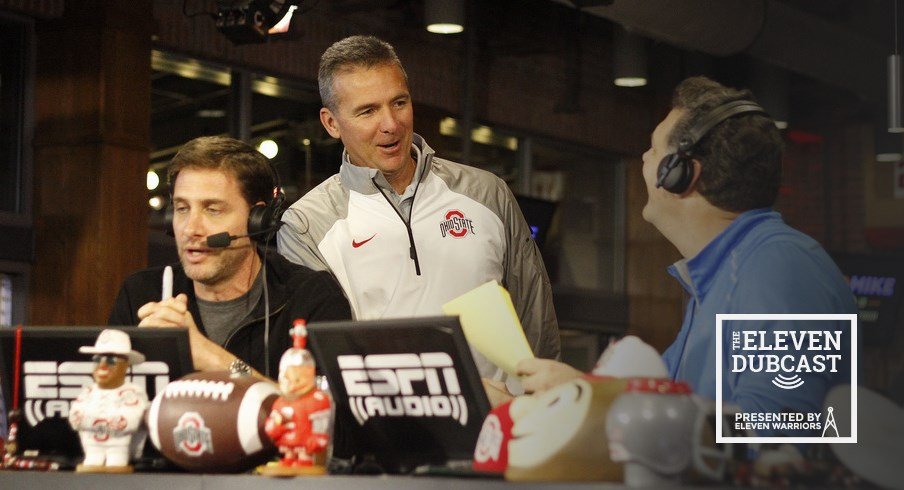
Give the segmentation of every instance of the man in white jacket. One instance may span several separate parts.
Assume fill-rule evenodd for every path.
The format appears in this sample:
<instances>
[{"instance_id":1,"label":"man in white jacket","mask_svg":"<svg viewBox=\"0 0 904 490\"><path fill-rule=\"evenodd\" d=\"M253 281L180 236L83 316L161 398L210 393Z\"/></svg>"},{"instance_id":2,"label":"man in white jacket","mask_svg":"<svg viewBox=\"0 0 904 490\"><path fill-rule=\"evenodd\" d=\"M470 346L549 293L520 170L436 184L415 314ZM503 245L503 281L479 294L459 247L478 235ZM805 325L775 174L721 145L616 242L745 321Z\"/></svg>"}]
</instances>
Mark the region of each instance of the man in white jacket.
<instances>
[{"instance_id":1,"label":"man in white jacket","mask_svg":"<svg viewBox=\"0 0 904 490\"><path fill-rule=\"evenodd\" d=\"M423 138L413 133L413 107L406 74L391 45L371 36L353 36L334 43L321 57L319 80L322 101L321 122L332 137L340 139L345 147L339 171L286 210L278 237L278 251L291 260L315 269L329 269L344 289L357 319L440 315L442 304L492 279L508 288L532 350L539 357L558 358L560 343L549 281L540 254L508 185L491 173L436 157ZM484 378L502 380L503 372L475 352L478 369Z\"/></svg>"}]
</instances>

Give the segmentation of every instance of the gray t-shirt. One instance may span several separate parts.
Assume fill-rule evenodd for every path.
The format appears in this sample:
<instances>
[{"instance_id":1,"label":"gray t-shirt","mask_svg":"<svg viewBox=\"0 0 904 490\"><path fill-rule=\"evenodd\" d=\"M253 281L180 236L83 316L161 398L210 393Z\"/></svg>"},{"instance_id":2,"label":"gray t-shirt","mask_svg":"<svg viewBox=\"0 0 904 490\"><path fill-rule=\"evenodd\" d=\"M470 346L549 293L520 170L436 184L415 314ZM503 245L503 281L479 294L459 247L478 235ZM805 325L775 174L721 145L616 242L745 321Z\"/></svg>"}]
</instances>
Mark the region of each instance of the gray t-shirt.
<instances>
[{"instance_id":1,"label":"gray t-shirt","mask_svg":"<svg viewBox=\"0 0 904 490\"><path fill-rule=\"evenodd\" d=\"M198 299L198 306L202 321L208 338L222 347L231 333L239 326L250 320L251 315L260 300L262 293L262 276L259 272L251 287L247 293L235 299L226 301L209 301Z\"/></svg>"}]
</instances>

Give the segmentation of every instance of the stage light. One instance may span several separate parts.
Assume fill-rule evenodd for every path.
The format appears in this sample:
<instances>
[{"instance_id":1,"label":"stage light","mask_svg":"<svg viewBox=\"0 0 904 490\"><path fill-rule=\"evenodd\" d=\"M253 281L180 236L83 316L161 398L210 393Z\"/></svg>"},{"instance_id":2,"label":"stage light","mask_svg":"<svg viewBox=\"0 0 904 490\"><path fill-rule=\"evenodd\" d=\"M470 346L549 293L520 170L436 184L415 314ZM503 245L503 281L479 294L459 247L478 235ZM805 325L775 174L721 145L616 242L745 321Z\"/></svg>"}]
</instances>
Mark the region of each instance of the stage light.
<instances>
[{"instance_id":1,"label":"stage light","mask_svg":"<svg viewBox=\"0 0 904 490\"><path fill-rule=\"evenodd\" d=\"M284 34L289 30L293 16L298 7L295 5L291 5L286 13L281 20L280 20L272 27L268 30L268 34L272 35L277 34Z\"/></svg>"},{"instance_id":2,"label":"stage light","mask_svg":"<svg viewBox=\"0 0 904 490\"><path fill-rule=\"evenodd\" d=\"M273 35L279 35L288 32L295 11L302 0L217 0L216 28L235 44L264 43Z\"/></svg>"}]
</instances>

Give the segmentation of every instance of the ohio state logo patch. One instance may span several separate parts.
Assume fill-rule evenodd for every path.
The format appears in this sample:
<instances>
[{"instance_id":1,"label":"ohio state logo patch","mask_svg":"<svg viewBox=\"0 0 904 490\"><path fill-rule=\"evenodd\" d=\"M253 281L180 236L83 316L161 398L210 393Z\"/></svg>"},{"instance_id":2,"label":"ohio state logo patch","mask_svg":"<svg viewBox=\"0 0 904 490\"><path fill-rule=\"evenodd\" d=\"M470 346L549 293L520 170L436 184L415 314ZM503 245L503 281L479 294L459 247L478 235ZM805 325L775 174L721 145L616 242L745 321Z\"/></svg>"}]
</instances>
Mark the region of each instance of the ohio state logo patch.
<instances>
[{"instance_id":1,"label":"ohio state logo patch","mask_svg":"<svg viewBox=\"0 0 904 490\"><path fill-rule=\"evenodd\" d=\"M505 441L500 420L496 414L491 413L487 417L484 422L475 447L474 460L479 463L486 463L490 461L499 461L502 446Z\"/></svg>"},{"instance_id":2,"label":"ohio state logo patch","mask_svg":"<svg viewBox=\"0 0 904 490\"><path fill-rule=\"evenodd\" d=\"M111 433L110 422L106 419L101 418L94 421L90 430L94 440L97 442L103 442L107 441L110 437Z\"/></svg>"},{"instance_id":3,"label":"ohio state logo patch","mask_svg":"<svg viewBox=\"0 0 904 490\"><path fill-rule=\"evenodd\" d=\"M173 431L173 439L177 450L186 454L192 457L198 457L206 453L214 454L211 434L211 430L206 426L203 418L196 412L187 412L182 415Z\"/></svg>"},{"instance_id":4,"label":"ohio state logo patch","mask_svg":"<svg viewBox=\"0 0 904 490\"><path fill-rule=\"evenodd\" d=\"M463 238L469 233L475 234L473 223L471 219L465 217L461 211L454 209L446 212L445 216L445 220L440 223L440 228L442 237L449 235L455 238Z\"/></svg>"}]
</instances>

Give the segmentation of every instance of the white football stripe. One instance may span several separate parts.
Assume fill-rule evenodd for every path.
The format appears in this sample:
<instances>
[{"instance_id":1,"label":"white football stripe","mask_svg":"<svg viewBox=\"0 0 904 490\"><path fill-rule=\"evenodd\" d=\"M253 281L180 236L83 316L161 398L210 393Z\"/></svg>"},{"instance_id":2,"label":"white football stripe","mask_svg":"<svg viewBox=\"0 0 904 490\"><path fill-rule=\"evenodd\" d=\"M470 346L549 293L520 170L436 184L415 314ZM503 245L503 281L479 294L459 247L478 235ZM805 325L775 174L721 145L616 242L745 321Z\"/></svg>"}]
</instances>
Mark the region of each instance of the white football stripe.
<instances>
[{"instance_id":1,"label":"white football stripe","mask_svg":"<svg viewBox=\"0 0 904 490\"><path fill-rule=\"evenodd\" d=\"M148 430L153 446L159 450L161 449L161 445L158 432L158 416L161 400L164 396L162 392L155 397L148 411L147 420Z\"/></svg>"},{"instance_id":2,"label":"white football stripe","mask_svg":"<svg viewBox=\"0 0 904 490\"><path fill-rule=\"evenodd\" d=\"M259 411L265 399L269 396L278 394L277 388L272 384L265 382L257 382L250 387L243 398L239 409L237 421L237 431L240 443L243 449L246 454L252 454L260 451L263 447L259 434L259 427L257 423ZM253 423L242 423L247 421L253 421Z\"/></svg>"}]
</instances>

